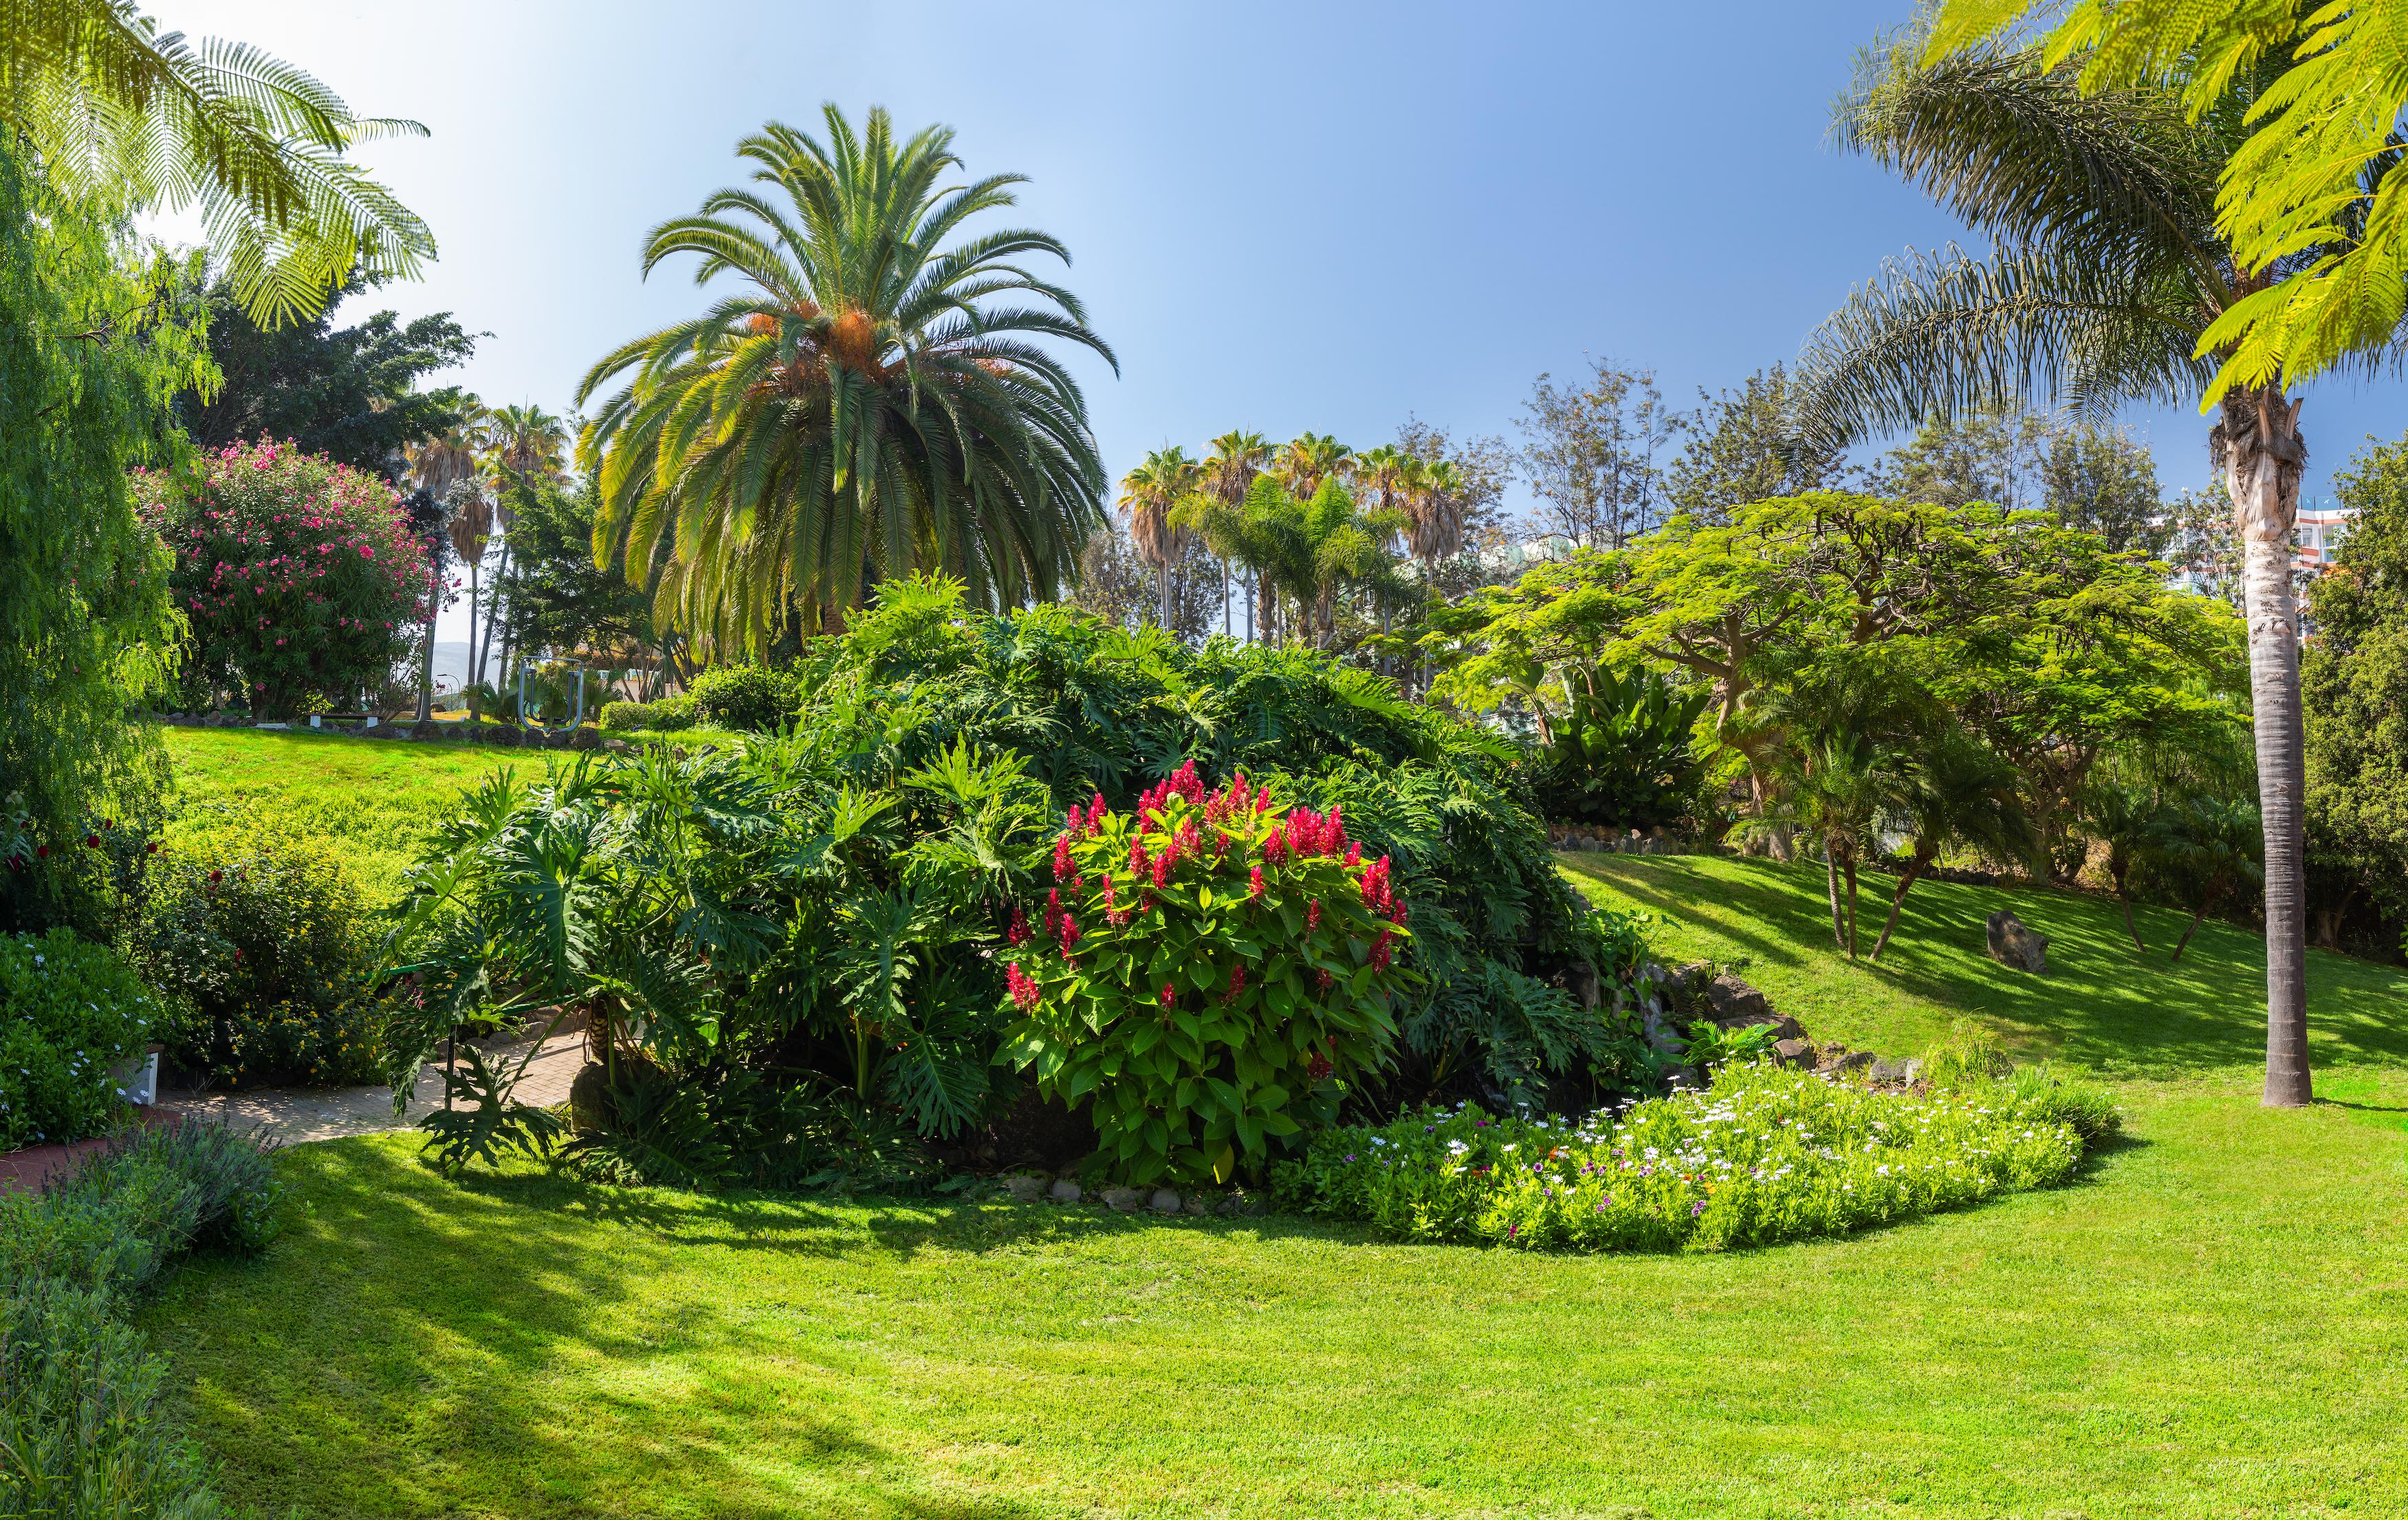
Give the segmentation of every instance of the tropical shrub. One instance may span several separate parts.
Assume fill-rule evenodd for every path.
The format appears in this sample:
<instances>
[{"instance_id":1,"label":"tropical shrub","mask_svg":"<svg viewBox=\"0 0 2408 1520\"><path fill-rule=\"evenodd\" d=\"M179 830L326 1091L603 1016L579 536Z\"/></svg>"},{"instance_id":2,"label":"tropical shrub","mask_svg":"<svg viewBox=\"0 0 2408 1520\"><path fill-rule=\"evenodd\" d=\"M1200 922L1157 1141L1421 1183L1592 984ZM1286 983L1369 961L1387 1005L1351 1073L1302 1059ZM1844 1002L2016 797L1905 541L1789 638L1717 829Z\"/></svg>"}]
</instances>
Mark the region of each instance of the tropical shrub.
<instances>
[{"instance_id":1,"label":"tropical shrub","mask_svg":"<svg viewBox=\"0 0 2408 1520\"><path fill-rule=\"evenodd\" d=\"M0 1153L36 1142L73 1141L104 1132L123 1110L123 1099L108 1071L113 1064L140 1051L159 1015L158 1002L120 956L62 929L41 936L0 936Z\"/></svg>"},{"instance_id":2,"label":"tropical shrub","mask_svg":"<svg viewBox=\"0 0 2408 1520\"><path fill-rule=\"evenodd\" d=\"M1635 922L1583 913L1555 867L1506 741L1396 697L1375 677L1298 651L1184 650L1159 635L1110 629L1067 608L974 615L943 582L890 581L845 636L813 644L794 674L797 721L702 754L658 746L553 767L534 785L498 778L469 796L414 873L390 965L417 968L419 998L387 1027L390 1071L405 1077L456 1022L510 1022L550 1008L585 1013L597 1056L556 1154L599 1174L703 1185L915 1183L928 1173L920 1142L972 1154L1016 1142L996 1127L1008 1114L1038 1112L1054 1146L1110 1127L1099 1167L1136 1176L1141 1164L1212 1175L1205 1135L1227 1142L1222 1169L1269 1154L1282 1126L1322 1122L1340 1097L1390 1107L1445 1092L1526 1104L1584 1104L1656 1085L1629 991L1646 954ZM1132 986L1159 1008L1160 981L1125 982L1108 1037L1102 983L1062 980L1030 942L1009 943L1014 914L1041 925L1055 890L1082 931L1129 949L1129 976L1152 975L1156 945L1119 937L1096 894L1140 902L1166 842L1140 806L1207 830L1198 775L1238 776L1314 816L1342 818L1340 854L1267 863L1282 939L1257 939L1247 871L1181 860L1185 904L1157 908L1158 925L1217 956L1209 991L1182 965L1173 1002L1239 1041L1195 1064L1227 1083L1244 1049L1246 1095L1206 1112L1180 1075L1161 1093L1068 1087L1094 1051L1140 1034ZM452 1121L437 1143L460 1164L549 1143L539 1121L511 1114L510 1072L466 1076L452 1104L490 1117ZM1274 1005L1261 967L1225 1006L1240 936L1318 989L1317 972L1345 977L1351 1003L1299 1014ZM1336 938L1359 907L1361 862L1379 866L1383 892L1412 902L1412 935L1391 923L1384 965L1358 986L1370 949ZM1064 1038L1072 999L1085 1041L1015 1077L1006 1033ZM1052 880L1058 818L1074 806L1083 820L1076 849L1113 853ZM1016 1006L1010 976L1053 980L1054 1007ZM1106 818L1129 833L1108 846L1085 826ZM1131 842L1147 851L1143 884L1126 861ZM1260 846L1268 814L1229 850Z\"/></svg>"},{"instance_id":3,"label":"tropical shrub","mask_svg":"<svg viewBox=\"0 0 2408 1520\"><path fill-rule=\"evenodd\" d=\"M1552 715L1531 761L1531 782L1540 810L1550 820L1644 831L1683 822L1697 810L1707 772L1707 759L1697 751L1693 729L1713 695L1703 682L1677 689L1660 674L1641 667L1625 672L1601 667L1573 666L1562 677L1569 694L1559 713Z\"/></svg>"},{"instance_id":4,"label":"tropical shrub","mask_svg":"<svg viewBox=\"0 0 2408 1520\"><path fill-rule=\"evenodd\" d=\"M409 531L402 504L391 487L374 476L264 439L199 455L193 474L137 471L135 488L146 518L177 554L172 592L193 630L189 676L209 686L243 694L263 715L290 716L313 694L348 703L364 688L380 684L408 652L438 588L425 551Z\"/></svg>"},{"instance_id":5,"label":"tropical shrub","mask_svg":"<svg viewBox=\"0 0 2408 1520\"><path fill-rule=\"evenodd\" d=\"M127 1320L132 1298L151 1286L187 1248L254 1253L275 1236L280 1189L262 1146L220 1126L194 1123L136 1128L40 1192L0 1196L0 1449L11 1454L0 1470L0 1515L221 1515L203 1451L175 1429L163 1397L166 1369Z\"/></svg>"},{"instance_id":6,"label":"tropical shrub","mask_svg":"<svg viewBox=\"0 0 2408 1520\"><path fill-rule=\"evenodd\" d=\"M794 719L797 696L792 681L781 673L754 665L725 666L706 671L695 680L689 692L698 720L710 725L738 730L770 731Z\"/></svg>"},{"instance_id":7,"label":"tropical shrub","mask_svg":"<svg viewBox=\"0 0 2408 1520\"><path fill-rule=\"evenodd\" d=\"M160 1036L175 1067L235 1087L295 1083L333 1085L374 1081L381 1068L382 1027L392 1009L375 989L378 941L350 875L322 840L290 836L263 820L250 818L210 837L206 853L170 848L156 855L131 939L134 961L166 1002Z\"/></svg>"},{"instance_id":8,"label":"tropical shrub","mask_svg":"<svg viewBox=\"0 0 2408 1520\"><path fill-rule=\"evenodd\" d=\"M1296 1207L1360 1222L1400 1239L1579 1250L1714 1250L1845 1233L2068 1180L2085 1154L2081 1136L2002 1082L1899 1095L1822 1080L1805 1072L1759 1066L1726 1068L1707 1092L1683 1092L1576 1118L1494 1116L1472 1105L1412 1112L1387 1125L1332 1128L1313 1138L1305 1159L1274 1169L1280 1194Z\"/></svg>"},{"instance_id":9,"label":"tropical shrub","mask_svg":"<svg viewBox=\"0 0 2408 1520\"><path fill-rule=\"evenodd\" d=\"M1242 773L1209 793L1191 762L1140 798L1133 812L1113 812L1098 794L1056 838L1040 930L1014 909L1008 985L1020 1014L1003 1054L1036 1077L1041 1094L1071 1103L1090 1098L1103 1169L1139 1184L1166 1176L1226 1182L1241 1171L1257 1173L1277 1143L1335 1118L1349 1079L1381 1066L1395 1037L1395 992L1407 977L1395 959L1410 939L1387 857L1366 861L1338 812L1278 811L1268 790L1251 787Z\"/></svg>"},{"instance_id":10,"label":"tropical shrub","mask_svg":"<svg viewBox=\"0 0 2408 1520\"><path fill-rule=\"evenodd\" d=\"M600 727L611 732L676 732L694 726L697 719L697 705L692 695L679 695L650 703L621 701L605 704L600 715Z\"/></svg>"}]
</instances>

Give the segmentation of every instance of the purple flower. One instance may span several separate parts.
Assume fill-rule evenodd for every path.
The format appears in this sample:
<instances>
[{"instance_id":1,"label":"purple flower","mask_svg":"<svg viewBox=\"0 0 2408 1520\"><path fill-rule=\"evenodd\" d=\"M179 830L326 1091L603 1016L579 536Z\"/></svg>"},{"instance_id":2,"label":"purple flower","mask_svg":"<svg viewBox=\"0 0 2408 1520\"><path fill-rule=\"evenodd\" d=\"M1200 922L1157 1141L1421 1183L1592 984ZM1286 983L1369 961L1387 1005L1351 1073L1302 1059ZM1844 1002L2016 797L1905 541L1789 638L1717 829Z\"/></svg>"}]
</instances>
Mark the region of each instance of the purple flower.
<instances>
[{"instance_id":1,"label":"purple flower","mask_svg":"<svg viewBox=\"0 0 2408 1520\"><path fill-rule=\"evenodd\" d=\"M1703 1200L1693 1202L1692 1209L1693 1218L1701 1214L1706 1205Z\"/></svg>"}]
</instances>

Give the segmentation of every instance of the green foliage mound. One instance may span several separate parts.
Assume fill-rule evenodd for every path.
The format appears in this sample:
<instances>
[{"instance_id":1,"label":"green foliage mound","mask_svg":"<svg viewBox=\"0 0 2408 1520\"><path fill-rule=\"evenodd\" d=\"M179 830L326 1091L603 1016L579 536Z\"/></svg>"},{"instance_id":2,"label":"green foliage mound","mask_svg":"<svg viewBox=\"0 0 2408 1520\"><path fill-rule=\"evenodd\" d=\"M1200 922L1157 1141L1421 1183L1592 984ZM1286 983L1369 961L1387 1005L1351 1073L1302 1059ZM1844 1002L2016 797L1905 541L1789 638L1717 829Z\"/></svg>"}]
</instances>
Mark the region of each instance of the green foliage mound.
<instances>
[{"instance_id":1,"label":"green foliage mound","mask_svg":"<svg viewBox=\"0 0 2408 1520\"><path fill-rule=\"evenodd\" d=\"M293 834L255 814L211 834L206 848L167 848L151 864L131 931L134 960L167 1002L160 1037L175 1068L234 1087L298 1083L337 1085L375 1081L380 1068L387 1005L373 990L378 941L352 879L323 839Z\"/></svg>"},{"instance_id":2,"label":"green foliage mound","mask_svg":"<svg viewBox=\"0 0 2408 1520\"><path fill-rule=\"evenodd\" d=\"M651 732L678 732L693 727L697 720L697 703L692 695L680 695L651 702L616 701L605 705L600 713L600 725L605 731L620 733Z\"/></svg>"},{"instance_id":3,"label":"green foliage mound","mask_svg":"<svg viewBox=\"0 0 2408 1520\"><path fill-rule=\"evenodd\" d=\"M268 1157L257 1143L217 1126L191 1123L139 1128L37 1194L0 1195L0 1514L14 1516L155 1515L204 1520L225 1513L211 1491L207 1457L169 1421L163 1398L167 1369L125 1319L133 1299L156 1283L182 1253L196 1248L252 1254L275 1236L280 1191Z\"/></svg>"},{"instance_id":4,"label":"green foliage mound","mask_svg":"<svg viewBox=\"0 0 2408 1520\"><path fill-rule=\"evenodd\" d=\"M124 1109L109 1069L111 1064L139 1052L160 1014L157 1000L120 956L60 928L42 936L0 936L0 1153L37 1142L73 1141L102 1133Z\"/></svg>"},{"instance_id":5,"label":"green foliage mound","mask_svg":"<svg viewBox=\"0 0 2408 1520\"><path fill-rule=\"evenodd\" d=\"M1297 652L1186 650L1049 606L1009 617L968 613L956 586L925 581L887 583L876 607L792 670L798 721L740 743L682 756L665 746L555 767L534 786L504 776L474 794L416 871L392 964L422 968L423 999L390 1045L398 1073L459 1021L517 1018L542 1007L582 1010L601 1054L567 1154L622 1177L771 1185L895 1170L891 1115L922 1139L969 1147L1010 1144L992 1126L1024 1097L997 1058L1011 1039L1043 1091L1088 1111L1117 1174L1226 1173L1314 1108L1321 1055L1367 1101L1449 1090L1529 1099L1560 1083L1585 1099L1653 1081L1616 982L1642 957L1634 923L1578 914L1513 777L1511 748L1470 727L1398 701L1374 678ZM1127 830L1147 789L1177 774L1172 839L1215 782L1277 756L1256 782L1315 817L1341 818L1352 860L1268 861L1282 941L1261 939L1245 870L1188 856L1180 950L1162 903L1124 939L1098 896L1109 880L1137 912L1167 839L1087 834L1098 803ZM1143 1022L1105 1013L1160 995L1156 953L1180 960L1169 1024L1228 1017L1242 1062L1161 1044L1113 1054ZM454 1106L496 1111L445 1154L458 1163L551 1143L540 1121L510 1112L508 1071L465 1077ZM1065 906L1112 956L1110 980L1000 941ZM1017 977L1034 976L1097 1042L1074 1041L1058 1017L1010 1035ZM1359 880L1382 857L1377 879L1413 911L1375 952ZM1267 816L1225 847L1260 855ZM1348 999L1325 1006L1319 972L1346 977ZM1242 939L1265 956L1233 991ZM1058 821L1075 805L1082 832L1065 844ZM1193 986L1201 947L1215 984ZM1133 842L1147 852L1144 883L1127 856Z\"/></svg>"},{"instance_id":6,"label":"green foliage mound","mask_svg":"<svg viewBox=\"0 0 2408 1520\"><path fill-rule=\"evenodd\" d=\"M2085 1151L2080 1134L2009 1084L1992 1082L1912 1093L1884 1093L1772 1067L1726 1067L1708 1092L1683 1092L1574 1119L1495 1117L1473 1105L1410 1113L1388 1125L1331 1129L1312 1140L1306 1160L1279 1169L1280 1190L1295 1205L1334 1217L1359 1220L1397 1238L1575 1250L1716 1250L1839 1234L1971 1204L2000 1193L2051 1185L2071 1177Z\"/></svg>"}]
</instances>

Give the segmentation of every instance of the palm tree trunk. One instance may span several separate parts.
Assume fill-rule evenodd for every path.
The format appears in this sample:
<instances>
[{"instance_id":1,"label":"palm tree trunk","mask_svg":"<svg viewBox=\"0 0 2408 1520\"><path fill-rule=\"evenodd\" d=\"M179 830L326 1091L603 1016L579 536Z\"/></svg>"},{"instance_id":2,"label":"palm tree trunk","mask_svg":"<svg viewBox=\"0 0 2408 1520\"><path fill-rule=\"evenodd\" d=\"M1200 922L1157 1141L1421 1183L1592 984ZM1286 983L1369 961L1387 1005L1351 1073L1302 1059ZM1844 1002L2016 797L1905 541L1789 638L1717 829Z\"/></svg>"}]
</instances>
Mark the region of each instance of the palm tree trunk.
<instances>
[{"instance_id":1,"label":"palm tree trunk","mask_svg":"<svg viewBox=\"0 0 2408 1520\"><path fill-rule=\"evenodd\" d=\"M1928 859L1919 853L1901 874L1896 886L1884 926L1868 959L1877 963L1891 939L1899 918L1904 898L1928 864Z\"/></svg>"},{"instance_id":2,"label":"palm tree trunk","mask_svg":"<svg viewBox=\"0 0 2408 1520\"><path fill-rule=\"evenodd\" d=\"M1167 562L1157 567L1157 601L1156 626L1168 632L1171 624L1172 595L1169 566Z\"/></svg>"},{"instance_id":3,"label":"palm tree trunk","mask_svg":"<svg viewBox=\"0 0 2408 1520\"><path fill-rule=\"evenodd\" d=\"M2313 1097L2306 1040L2303 803L2304 772L2297 609L2290 581L2299 484L2307 453L2297 425L2300 404L2272 385L2258 391L2227 393L2214 440L2223 461L2243 549L2252 698L2263 829L2268 1013L2265 1106L2304 1107Z\"/></svg>"},{"instance_id":4,"label":"palm tree trunk","mask_svg":"<svg viewBox=\"0 0 2408 1520\"><path fill-rule=\"evenodd\" d=\"M1848 947L1842 925L1835 854L1830 849L1827 840L1824 851L1827 869L1827 895L1828 899L1836 948L1845 951Z\"/></svg>"},{"instance_id":5,"label":"palm tree trunk","mask_svg":"<svg viewBox=\"0 0 2408 1520\"><path fill-rule=\"evenodd\" d=\"M2196 930L2203 919L2206 908L2202 905L2194 913L2170 957L2172 961L2178 962Z\"/></svg>"},{"instance_id":6,"label":"palm tree trunk","mask_svg":"<svg viewBox=\"0 0 2408 1520\"><path fill-rule=\"evenodd\" d=\"M2114 881L2114 889L2120 904L2128 933L2138 950L2145 952L2145 946L2138 933L2134 923L2131 903L2127 891L2123 876L2119 872Z\"/></svg>"},{"instance_id":7,"label":"palm tree trunk","mask_svg":"<svg viewBox=\"0 0 2408 1520\"><path fill-rule=\"evenodd\" d=\"M1842 867L1846 888L1846 952L1852 962L1857 958L1857 884L1855 856L1851 853L1843 862Z\"/></svg>"},{"instance_id":8,"label":"palm tree trunk","mask_svg":"<svg viewBox=\"0 0 2408 1520\"><path fill-rule=\"evenodd\" d=\"M466 641L469 657L469 668L466 673L468 683L473 684L482 680L481 667L478 657L478 638L479 565L473 561L469 566L471 581L471 595L468 606L468 624Z\"/></svg>"}]
</instances>

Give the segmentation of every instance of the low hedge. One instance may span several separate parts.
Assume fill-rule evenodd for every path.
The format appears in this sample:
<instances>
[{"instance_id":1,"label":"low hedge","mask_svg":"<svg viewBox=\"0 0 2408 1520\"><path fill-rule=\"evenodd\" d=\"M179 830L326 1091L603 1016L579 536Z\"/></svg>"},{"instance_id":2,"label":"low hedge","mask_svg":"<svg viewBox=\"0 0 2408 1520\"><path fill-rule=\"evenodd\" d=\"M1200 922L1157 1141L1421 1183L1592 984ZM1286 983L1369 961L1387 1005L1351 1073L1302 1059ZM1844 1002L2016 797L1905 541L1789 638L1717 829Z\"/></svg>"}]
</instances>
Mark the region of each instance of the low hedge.
<instances>
[{"instance_id":1,"label":"low hedge","mask_svg":"<svg viewBox=\"0 0 2408 1520\"><path fill-rule=\"evenodd\" d=\"M155 1283L184 1251L196 1248L254 1253L274 1237L280 1188L265 1148L221 1126L192 1123L137 1129L37 1194L0 1195L0 1516L170 1516L205 1520L226 1513L211 1490L207 1455L174 1426L162 1398L166 1369L127 1320L135 1298Z\"/></svg>"},{"instance_id":2,"label":"low hedge","mask_svg":"<svg viewBox=\"0 0 2408 1520\"><path fill-rule=\"evenodd\" d=\"M160 1020L160 1003L119 955L60 928L42 936L0 936L0 1152L34 1143L72 1141L103 1133L124 1109L122 1097L109 1072L112 1065L138 1053Z\"/></svg>"},{"instance_id":3,"label":"low hedge","mask_svg":"<svg viewBox=\"0 0 2408 1520\"><path fill-rule=\"evenodd\" d=\"M696 679L690 692L701 722L710 725L746 731L771 731L793 722L799 707L799 693L794 681L784 673L755 666L729 666L708 670Z\"/></svg>"},{"instance_id":4,"label":"low hedge","mask_svg":"<svg viewBox=\"0 0 2408 1520\"><path fill-rule=\"evenodd\" d=\"M652 703L619 701L606 704L601 710L599 721L604 731L624 733L652 731L660 732L681 731L693 727L698 720L696 699L688 694L663 698Z\"/></svg>"},{"instance_id":5,"label":"low hedge","mask_svg":"<svg viewBox=\"0 0 2408 1520\"><path fill-rule=\"evenodd\" d=\"M170 850L156 857L131 939L136 962L166 1003L161 1038L176 1068L233 1086L365 1083L380 1080L387 1007L374 989L379 940L354 882L324 840L288 835L263 819L248 819L234 831L212 838L207 851Z\"/></svg>"}]
</instances>

